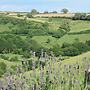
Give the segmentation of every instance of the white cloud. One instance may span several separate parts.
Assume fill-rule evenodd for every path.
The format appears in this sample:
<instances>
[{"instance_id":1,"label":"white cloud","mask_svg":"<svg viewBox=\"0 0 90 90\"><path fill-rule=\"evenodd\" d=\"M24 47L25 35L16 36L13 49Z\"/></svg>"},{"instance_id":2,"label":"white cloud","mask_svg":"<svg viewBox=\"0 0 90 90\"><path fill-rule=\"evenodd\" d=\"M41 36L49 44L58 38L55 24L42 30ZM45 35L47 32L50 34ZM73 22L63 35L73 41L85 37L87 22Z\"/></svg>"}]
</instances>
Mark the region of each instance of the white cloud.
<instances>
[{"instance_id":1,"label":"white cloud","mask_svg":"<svg viewBox=\"0 0 90 90\"><path fill-rule=\"evenodd\" d=\"M16 5L0 5L0 8L3 8L1 9L6 8L14 8L18 6Z\"/></svg>"}]
</instances>

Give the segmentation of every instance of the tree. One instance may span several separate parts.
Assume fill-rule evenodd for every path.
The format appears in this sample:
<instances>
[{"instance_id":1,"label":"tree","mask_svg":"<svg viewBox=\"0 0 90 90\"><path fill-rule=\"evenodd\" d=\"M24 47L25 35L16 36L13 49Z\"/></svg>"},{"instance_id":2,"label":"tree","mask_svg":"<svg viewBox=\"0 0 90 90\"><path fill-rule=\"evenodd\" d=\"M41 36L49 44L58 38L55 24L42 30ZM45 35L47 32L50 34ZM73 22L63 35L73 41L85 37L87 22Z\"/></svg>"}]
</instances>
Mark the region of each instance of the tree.
<instances>
[{"instance_id":1,"label":"tree","mask_svg":"<svg viewBox=\"0 0 90 90\"><path fill-rule=\"evenodd\" d=\"M56 11L52 11L54 12L50 12L53 13L59 13Z\"/></svg>"},{"instance_id":2,"label":"tree","mask_svg":"<svg viewBox=\"0 0 90 90\"><path fill-rule=\"evenodd\" d=\"M48 11L44 11L44 14L48 14L49 12Z\"/></svg>"},{"instance_id":3,"label":"tree","mask_svg":"<svg viewBox=\"0 0 90 90\"><path fill-rule=\"evenodd\" d=\"M53 52L56 57L57 57L63 54L62 49L61 50L60 45L56 44L58 45L54 45L52 49Z\"/></svg>"},{"instance_id":4,"label":"tree","mask_svg":"<svg viewBox=\"0 0 90 90\"><path fill-rule=\"evenodd\" d=\"M40 13L35 9L32 9L31 12L32 15Z\"/></svg>"},{"instance_id":5,"label":"tree","mask_svg":"<svg viewBox=\"0 0 90 90\"><path fill-rule=\"evenodd\" d=\"M25 15L29 18L33 18L33 17L31 13L27 13L27 15Z\"/></svg>"},{"instance_id":6,"label":"tree","mask_svg":"<svg viewBox=\"0 0 90 90\"><path fill-rule=\"evenodd\" d=\"M47 39L46 43L50 43L51 40L49 39Z\"/></svg>"},{"instance_id":7,"label":"tree","mask_svg":"<svg viewBox=\"0 0 90 90\"><path fill-rule=\"evenodd\" d=\"M87 43L86 44L90 46L90 40L89 40L85 42Z\"/></svg>"},{"instance_id":8,"label":"tree","mask_svg":"<svg viewBox=\"0 0 90 90\"><path fill-rule=\"evenodd\" d=\"M80 42L74 42L72 45L78 49L80 53L88 51L88 49L89 49L87 44Z\"/></svg>"},{"instance_id":9,"label":"tree","mask_svg":"<svg viewBox=\"0 0 90 90\"><path fill-rule=\"evenodd\" d=\"M52 36L56 38L60 38L66 34L71 30L70 27L69 22L68 21L64 21L64 23L63 21L58 30L59 31L57 31L53 33L52 32Z\"/></svg>"},{"instance_id":10,"label":"tree","mask_svg":"<svg viewBox=\"0 0 90 90\"><path fill-rule=\"evenodd\" d=\"M70 47L71 45L71 44L64 42L61 47L62 48Z\"/></svg>"},{"instance_id":11,"label":"tree","mask_svg":"<svg viewBox=\"0 0 90 90\"><path fill-rule=\"evenodd\" d=\"M63 21L59 28L59 30L64 30L62 31L69 32L70 31L70 27L69 22L65 20L66 21Z\"/></svg>"},{"instance_id":12,"label":"tree","mask_svg":"<svg viewBox=\"0 0 90 90\"><path fill-rule=\"evenodd\" d=\"M65 14L69 13L68 12L68 9L65 8L60 11L63 12Z\"/></svg>"},{"instance_id":13,"label":"tree","mask_svg":"<svg viewBox=\"0 0 90 90\"><path fill-rule=\"evenodd\" d=\"M74 18L73 16L73 20L85 20L86 18L86 13L75 13Z\"/></svg>"},{"instance_id":14,"label":"tree","mask_svg":"<svg viewBox=\"0 0 90 90\"><path fill-rule=\"evenodd\" d=\"M17 17L22 17L23 15L22 16L19 12L17 15Z\"/></svg>"},{"instance_id":15,"label":"tree","mask_svg":"<svg viewBox=\"0 0 90 90\"><path fill-rule=\"evenodd\" d=\"M79 49L73 46L70 46L63 49L63 55L66 56L75 56L79 54L80 54L79 50L77 50Z\"/></svg>"},{"instance_id":16,"label":"tree","mask_svg":"<svg viewBox=\"0 0 90 90\"><path fill-rule=\"evenodd\" d=\"M87 18L87 20L90 20L90 15L88 15Z\"/></svg>"}]
</instances>

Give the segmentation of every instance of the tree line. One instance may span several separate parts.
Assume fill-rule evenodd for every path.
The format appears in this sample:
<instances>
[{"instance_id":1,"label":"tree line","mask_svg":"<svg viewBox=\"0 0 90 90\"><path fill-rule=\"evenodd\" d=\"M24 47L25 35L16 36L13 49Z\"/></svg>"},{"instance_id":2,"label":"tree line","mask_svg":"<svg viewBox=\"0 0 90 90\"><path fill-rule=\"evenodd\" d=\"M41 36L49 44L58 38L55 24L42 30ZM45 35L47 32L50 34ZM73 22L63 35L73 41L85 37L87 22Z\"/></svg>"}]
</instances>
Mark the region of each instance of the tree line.
<instances>
[{"instance_id":1,"label":"tree line","mask_svg":"<svg viewBox=\"0 0 90 90\"><path fill-rule=\"evenodd\" d=\"M71 18L74 20L90 20L90 15L88 15L85 13L75 13L74 17Z\"/></svg>"},{"instance_id":2,"label":"tree line","mask_svg":"<svg viewBox=\"0 0 90 90\"><path fill-rule=\"evenodd\" d=\"M55 56L60 56L58 55L67 56L76 56L81 54L90 50L90 40L89 40L84 43L80 42L78 39L74 39L76 40L71 44L67 43L63 43L61 47L59 46L61 45L57 45L53 46L52 51L54 52Z\"/></svg>"}]
</instances>

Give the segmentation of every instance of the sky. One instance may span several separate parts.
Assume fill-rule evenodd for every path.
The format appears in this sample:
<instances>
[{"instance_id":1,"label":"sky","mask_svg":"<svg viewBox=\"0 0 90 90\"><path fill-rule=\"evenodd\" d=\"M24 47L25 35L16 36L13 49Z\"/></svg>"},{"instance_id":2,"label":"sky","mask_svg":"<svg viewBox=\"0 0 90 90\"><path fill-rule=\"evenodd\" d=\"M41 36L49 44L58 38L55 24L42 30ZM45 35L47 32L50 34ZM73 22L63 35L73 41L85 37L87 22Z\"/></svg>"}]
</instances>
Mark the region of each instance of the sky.
<instances>
[{"instance_id":1,"label":"sky","mask_svg":"<svg viewBox=\"0 0 90 90\"><path fill-rule=\"evenodd\" d=\"M37 9L39 12L50 11L48 12L54 11L58 11L59 12L62 10L60 9L66 8L71 12L90 12L90 0L0 0L0 11L27 11L25 12L30 11L33 9Z\"/></svg>"}]
</instances>

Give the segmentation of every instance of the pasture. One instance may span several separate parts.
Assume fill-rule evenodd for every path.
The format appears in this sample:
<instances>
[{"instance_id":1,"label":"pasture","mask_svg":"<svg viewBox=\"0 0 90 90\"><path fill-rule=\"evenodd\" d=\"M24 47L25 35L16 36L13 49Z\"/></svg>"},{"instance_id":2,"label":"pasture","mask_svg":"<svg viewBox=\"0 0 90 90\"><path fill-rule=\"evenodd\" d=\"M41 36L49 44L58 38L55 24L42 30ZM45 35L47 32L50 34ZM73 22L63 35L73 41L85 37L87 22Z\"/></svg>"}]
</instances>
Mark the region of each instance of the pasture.
<instances>
[{"instance_id":1,"label":"pasture","mask_svg":"<svg viewBox=\"0 0 90 90\"><path fill-rule=\"evenodd\" d=\"M90 60L90 33L84 33L74 34L83 31L85 31L90 30L90 21L79 20L75 20L63 18L51 18L51 16L48 18L39 18L41 17L28 18L13 16L2 16L0 20L1 20L0 27L0 65L1 63L0 71L0 83L2 83L2 85L0 88L1 90L1 87L6 88L17 90L86 90L86 86L84 82L85 78L85 69L86 71L89 66ZM63 27L67 31L66 33L62 35L62 37L57 38L52 35L53 32L53 34L57 32L62 30L62 32L59 32L61 35L63 31ZM67 29L69 27L65 28L62 25L63 22L69 22L64 25L70 25L70 29L68 32ZM63 52L58 55L54 54L58 52L60 52L58 51ZM68 50L70 54L65 56L65 52L68 52ZM53 48L53 47L59 45L60 48L56 47L57 48ZM6 68L5 68L1 65L4 64ZM67 44L63 45L65 44L63 43L69 43ZM6 70L3 72L4 68ZM70 44L74 44L75 45L70 45ZM69 34L71 33L75 33L73 34ZM57 50L56 52L53 51Z\"/></svg>"}]
</instances>

